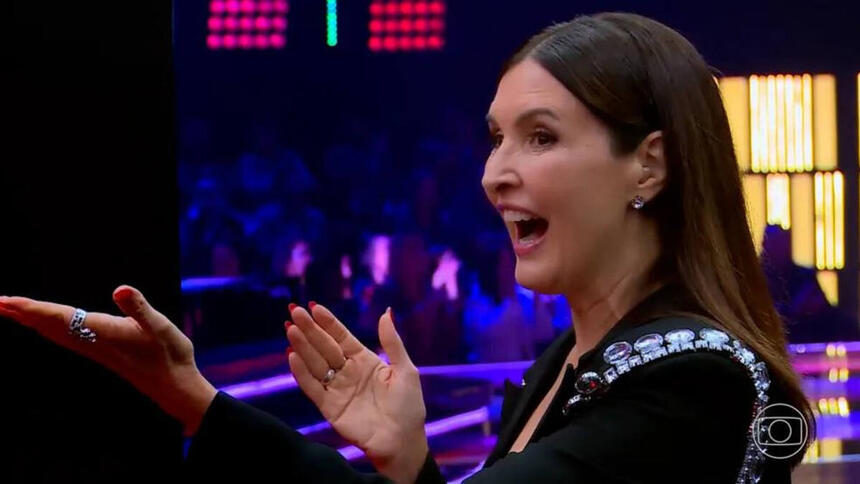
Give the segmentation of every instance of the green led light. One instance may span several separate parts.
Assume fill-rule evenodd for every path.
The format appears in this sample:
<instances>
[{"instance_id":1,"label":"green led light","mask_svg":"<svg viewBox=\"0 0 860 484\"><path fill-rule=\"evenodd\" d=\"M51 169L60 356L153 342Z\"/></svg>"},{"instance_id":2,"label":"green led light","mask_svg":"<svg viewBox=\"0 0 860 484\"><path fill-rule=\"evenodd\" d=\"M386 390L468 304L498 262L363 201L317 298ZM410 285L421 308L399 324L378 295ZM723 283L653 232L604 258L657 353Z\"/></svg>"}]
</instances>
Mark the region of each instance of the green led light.
<instances>
[{"instance_id":1,"label":"green led light","mask_svg":"<svg viewBox=\"0 0 860 484\"><path fill-rule=\"evenodd\" d=\"M326 0L327 12L326 18L327 28L327 45L332 47L337 45L337 0Z\"/></svg>"}]
</instances>

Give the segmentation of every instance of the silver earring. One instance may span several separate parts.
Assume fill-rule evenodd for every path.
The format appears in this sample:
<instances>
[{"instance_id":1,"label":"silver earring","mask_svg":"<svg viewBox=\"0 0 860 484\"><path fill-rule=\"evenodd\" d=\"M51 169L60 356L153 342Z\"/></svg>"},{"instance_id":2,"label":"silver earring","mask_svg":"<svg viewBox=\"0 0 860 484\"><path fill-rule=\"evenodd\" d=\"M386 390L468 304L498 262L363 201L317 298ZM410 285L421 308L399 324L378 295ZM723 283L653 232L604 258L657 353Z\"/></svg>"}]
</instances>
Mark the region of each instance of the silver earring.
<instances>
[{"instance_id":1,"label":"silver earring","mask_svg":"<svg viewBox=\"0 0 860 484\"><path fill-rule=\"evenodd\" d=\"M635 196L631 202L631 206L635 209L638 210L642 208L644 206L645 202L642 196L638 195L636 196Z\"/></svg>"}]
</instances>

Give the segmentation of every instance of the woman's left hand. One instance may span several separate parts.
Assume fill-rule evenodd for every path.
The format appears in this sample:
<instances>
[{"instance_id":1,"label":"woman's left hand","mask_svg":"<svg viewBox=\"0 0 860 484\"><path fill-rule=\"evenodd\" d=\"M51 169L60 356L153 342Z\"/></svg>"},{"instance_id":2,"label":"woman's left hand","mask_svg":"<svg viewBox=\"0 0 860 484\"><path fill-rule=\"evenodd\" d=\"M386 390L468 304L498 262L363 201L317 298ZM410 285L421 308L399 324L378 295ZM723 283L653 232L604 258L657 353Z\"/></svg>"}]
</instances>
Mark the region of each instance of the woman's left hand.
<instances>
[{"instance_id":1,"label":"woman's left hand","mask_svg":"<svg viewBox=\"0 0 860 484\"><path fill-rule=\"evenodd\" d=\"M424 426L426 415L418 371L410 359L400 338L395 330L390 309L379 319L379 335L381 344L390 360L389 365L359 342L329 310L317 304L308 311L299 307L292 309L291 314L294 324L287 329L287 335L294 351L289 357L289 363L297 383L341 436L364 451L378 471L397 482L414 482L429 451Z\"/></svg>"}]
</instances>

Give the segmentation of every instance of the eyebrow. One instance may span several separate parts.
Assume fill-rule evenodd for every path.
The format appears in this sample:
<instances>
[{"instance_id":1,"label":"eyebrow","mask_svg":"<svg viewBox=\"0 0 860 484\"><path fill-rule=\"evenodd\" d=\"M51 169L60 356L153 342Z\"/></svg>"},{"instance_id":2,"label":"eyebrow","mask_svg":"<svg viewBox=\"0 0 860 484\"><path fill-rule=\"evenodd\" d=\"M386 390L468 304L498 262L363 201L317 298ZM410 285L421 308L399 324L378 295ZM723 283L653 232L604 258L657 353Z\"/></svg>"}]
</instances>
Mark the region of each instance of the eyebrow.
<instances>
[{"instance_id":1,"label":"eyebrow","mask_svg":"<svg viewBox=\"0 0 860 484\"><path fill-rule=\"evenodd\" d=\"M514 124L517 125L522 125L526 121L531 118L543 115L545 115L557 121L561 121L555 112L548 108L533 108L522 113L517 117ZM485 118L488 123L493 124L498 124L492 116L492 115L488 113Z\"/></svg>"}]
</instances>

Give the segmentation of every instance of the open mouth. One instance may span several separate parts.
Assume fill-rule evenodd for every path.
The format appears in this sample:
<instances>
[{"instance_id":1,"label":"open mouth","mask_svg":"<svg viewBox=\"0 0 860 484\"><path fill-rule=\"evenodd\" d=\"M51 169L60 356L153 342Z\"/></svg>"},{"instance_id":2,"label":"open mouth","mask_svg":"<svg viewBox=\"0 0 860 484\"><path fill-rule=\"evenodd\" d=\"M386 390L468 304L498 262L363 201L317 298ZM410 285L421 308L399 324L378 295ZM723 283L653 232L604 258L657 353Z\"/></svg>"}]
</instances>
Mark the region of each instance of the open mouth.
<instances>
[{"instance_id":1,"label":"open mouth","mask_svg":"<svg viewBox=\"0 0 860 484\"><path fill-rule=\"evenodd\" d=\"M515 246L524 247L535 245L541 240L548 230L548 220L534 214L517 210L504 209L502 215L505 222L512 223L514 228L513 235Z\"/></svg>"},{"instance_id":2,"label":"open mouth","mask_svg":"<svg viewBox=\"0 0 860 484\"><path fill-rule=\"evenodd\" d=\"M534 219L519 221L515 222L517 240L523 244L529 244L540 240L546 232L548 227L548 222L546 219L538 218L532 218Z\"/></svg>"}]
</instances>

